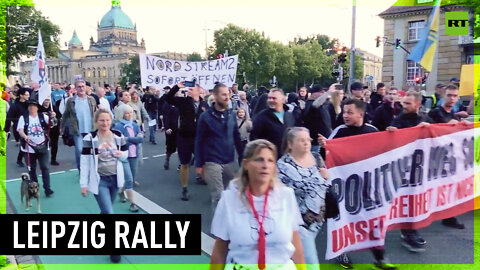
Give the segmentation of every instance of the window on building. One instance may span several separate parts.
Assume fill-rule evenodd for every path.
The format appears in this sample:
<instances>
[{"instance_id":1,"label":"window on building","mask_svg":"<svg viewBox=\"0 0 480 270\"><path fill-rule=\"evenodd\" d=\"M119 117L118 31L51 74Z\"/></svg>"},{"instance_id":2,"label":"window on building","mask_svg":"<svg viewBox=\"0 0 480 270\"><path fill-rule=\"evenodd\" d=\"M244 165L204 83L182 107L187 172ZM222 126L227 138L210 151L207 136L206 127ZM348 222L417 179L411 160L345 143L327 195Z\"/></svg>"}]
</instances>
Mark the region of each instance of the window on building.
<instances>
[{"instance_id":1,"label":"window on building","mask_svg":"<svg viewBox=\"0 0 480 270\"><path fill-rule=\"evenodd\" d=\"M99 79L101 77L101 73L100 68L97 69L98 77Z\"/></svg>"},{"instance_id":2,"label":"window on building","mask_svg":"<svg viewBox=\"0 0 480 270\"><path fill-rule=\"evenodd\" d=\"M94 68L92 69L93 73L92 71L93 77L94 79L96 76L96 69Z\"/></svg>"},{"instance_id":3,"label":"window on building","mask_svg":"<svg viewBox=\"0 0 480 270\"><path fill-rule=\"evenodd\" d=\"M412 21L408 23L408 40L411 41L415 41L420 39L421 31L424 27L425 23L424 19L419 21Z\"/></svg>"},{"instance_id":4,"label":"window on building","mask_svg":"<svg viewBox=\"0 0 480 270\"><path fill-rule=\"evenodd\" d=\"M91 70L88 68L87 70L86 77L89 78L91 77Z\"/></svg>"},{"instance_id":5,"label":"window on building","mask_svg":"<svg viewBox=\"0 0 480 270\"><path fill-rule=\"evenodd\" d=\"M105 78L106 78L107 74L107 73L105 66L102 70L102 77Z\"/></svg>"},{"instance_id":6,"label":"window on building","mask_svg":"<svg viewBox=\"0 0 480 270\"><path fill-rule=\"evenodd\" d=\"M413 82L416 76L421 76L421 68L420 64L416 63L417 62L409 61L407 59L407 79L406 77L407 82Z\"/></svg>"}]
</instances>

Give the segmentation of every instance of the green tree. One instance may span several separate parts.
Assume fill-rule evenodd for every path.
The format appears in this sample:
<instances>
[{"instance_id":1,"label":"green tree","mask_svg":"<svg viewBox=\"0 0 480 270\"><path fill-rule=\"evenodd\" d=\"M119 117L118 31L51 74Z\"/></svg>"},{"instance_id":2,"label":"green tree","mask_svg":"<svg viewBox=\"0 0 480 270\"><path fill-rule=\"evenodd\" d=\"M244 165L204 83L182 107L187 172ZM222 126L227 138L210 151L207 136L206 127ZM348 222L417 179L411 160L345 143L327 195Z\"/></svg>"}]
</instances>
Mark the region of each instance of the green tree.
<instances>
[{"instance_id":1,"label":"green tree","mask_svg":"<svg viewBox=\"0 0 480 270\"><path fill-rule=\"evenodd\" d=\"M275 64L275 68L273 73L277 78L278 83L281 88L289 89L294 88L294 84L293 77L295 76L296 72L295 60L292 48L284 45L278 42L271 43L272 44L276 52Z\"/></svg>"},{"instance_id":2,"label":"green tree","mask_svg":"<svg viewBox=\"0 0 480 270\"><path fill-rule=\"evenodd\" d=\"M187 61L202 61L204 60L199 53L195 52L192 53L187 56Z\"/></svg>"},{"instance_id":3,"label":"green tree","mask_svg":"<svg viewBox=\"0 0 480 270\"><path fill-rule=\"evenodd\" d=\"M36 10L31 0L19 1L2 1L0 9L3 14L0 29L2 36L0 39L1 56L2 62L6 62L8 67L23 56L34 56L36 51L35 49L38 43L38 31L41 31L45 52L48 57L56 57L59 49L59 43L58 36L61 32L60 27L44 17L40 11ZM7 73L12 73L8 68Z\"/></svg>"},{"instance_id":4,"label":"green tree","mask_svg":"<svg viewBox=\"0 0 480 270\"><path fill-rule=\"evenodd\" d=\"M120 69L121 67L122 76L119 82L120 85L123 86L127 84L127 83L131 83L140 84L141 80L140 71L139 55L135 55L128 59L127 63L122 63Z\"/></svg>"}]
</instances>

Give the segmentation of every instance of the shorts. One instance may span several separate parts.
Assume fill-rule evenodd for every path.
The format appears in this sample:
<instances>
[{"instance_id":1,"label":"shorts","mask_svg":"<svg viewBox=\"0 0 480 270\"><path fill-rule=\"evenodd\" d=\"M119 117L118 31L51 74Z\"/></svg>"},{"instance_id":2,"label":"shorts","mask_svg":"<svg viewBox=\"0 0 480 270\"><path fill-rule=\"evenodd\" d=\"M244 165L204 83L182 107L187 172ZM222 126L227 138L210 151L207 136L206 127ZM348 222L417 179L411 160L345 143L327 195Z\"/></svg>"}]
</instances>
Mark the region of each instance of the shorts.
<instances>
[{"instance_id":1,"label":"shorts","mask_svg":"<svg viewBox=\"0 0 480 270\"><path fill-rule=\"evenodd\" d=\"M179 134L178 133L177 140L177 149L178 155L180 162L180 164L185 165L191 164L190 163L195 150L195 139L194 137L188 138L190 137L185 137Z\"/></svg>"}]
</instances>

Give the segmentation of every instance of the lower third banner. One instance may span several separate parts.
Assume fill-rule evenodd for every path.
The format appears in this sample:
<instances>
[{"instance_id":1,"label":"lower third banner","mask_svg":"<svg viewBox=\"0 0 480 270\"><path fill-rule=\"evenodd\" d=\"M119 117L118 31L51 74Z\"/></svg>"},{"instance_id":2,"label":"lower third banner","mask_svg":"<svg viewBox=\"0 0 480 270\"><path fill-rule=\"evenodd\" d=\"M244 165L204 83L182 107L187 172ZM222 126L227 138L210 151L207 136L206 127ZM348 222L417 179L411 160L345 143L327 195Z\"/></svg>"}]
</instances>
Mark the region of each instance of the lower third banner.
<instances>
[{"instance_id":1,"label":"lower third banner","mask_svg":"<svg viewBox=\"0 0 480 270\"><path fill-rule=\"evenodd\" d=\"M384 245L386 231L394 229L416 229L428 226L433 221L455 216L474 209L474 198L480 193L478 183L474 184L474 166L478 167L478 161L474 160L475 146L474 123L461 123L456 125L440 124L404 129L393 132L380 132L332 140L327 143L327 165L335 196L339 204L339 215L333 219L328 219L328 237L326 259L331 259L349 251L364 249ZM476 122L475 130L479 130L480 124Z\"/></svg>"}]
</instances>

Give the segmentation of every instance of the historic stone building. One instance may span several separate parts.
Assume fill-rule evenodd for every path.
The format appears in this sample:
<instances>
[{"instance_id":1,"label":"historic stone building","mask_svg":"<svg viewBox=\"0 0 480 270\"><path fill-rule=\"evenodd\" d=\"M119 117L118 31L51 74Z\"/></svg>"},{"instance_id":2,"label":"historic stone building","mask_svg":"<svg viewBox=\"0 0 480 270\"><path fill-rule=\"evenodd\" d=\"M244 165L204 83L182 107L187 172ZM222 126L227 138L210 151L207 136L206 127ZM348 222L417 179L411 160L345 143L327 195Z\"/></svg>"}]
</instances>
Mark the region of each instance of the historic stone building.
<instances>
[{"instance_id":1,"label":"historic stone building","mask_svg":"<svg viewBox=\"0 0 480 270\"><path fill-rule=\"evenodd\" d=\"M361 50L357 49L356 54L362 57L363 61L363 72L362 83L367 86L371 90L377 89L376 88L377 83L382 82L382 58L371 53Z\"/></svg>"},{"instance_id":2,"label":"historic stone building","mask_svg":"<svg viewBox=\"0 0 480 270\"><path fill-rule=\"evenodd\" d=\"M445 83L449 83L450 79L455 78L459 79L462 64L472 64L474 57L474 41L472 36L468 35L463 36L455 35L445 35L445 12L458 12L467 11L466 7L442 6L440 10L439 30L438 34L439 38L438 46L432 71L429 75L427 82L426 90L432 92L435 85L440 82ZM392 6L378 15L384 19L384 37L391 43L395 43L396 39L401 39L401 43L408 51L412 51L417 42L420 40L420 31L425 27L432 10L432 6ZM407 53L400 48L395 49L395 46L387 43L384 47L383 65L382 72L382 80L387 83L393 83L396 87L406 89L415 85L414 77L423 76L425 72L418 63L407 60ZM417 0L419 4L434 2L427 0ZM474 27L470 27L470 34Z\"/></svg>"},{"instance_id":3,"label":"historic stone building","mask_svg":"<svg viewBox=\"0 0 480 270\"><path fill-rule=\"evenodd\" d=\"M91 36L88 49L87 51L74 30L71 40L68 43L68 49L59 51L57 58L47 58L48 75L51 82L65 82L72 83L76 75L80 75L93 86L102 86L105 84L116 85L122 76L121 71L121 65L136 54L146 52L144 39L139 44L137 37L137 30L136 26L129 17L123 11L117 1L112 1L112 8L105 14L97 25L97 43ZM180 60L186 60L187 55L173 52L153 54L166 58ZM25 76L27 81L29 81L32 61L25 61L20 64L20 70Z\"/></svg>"}]
</instances>

